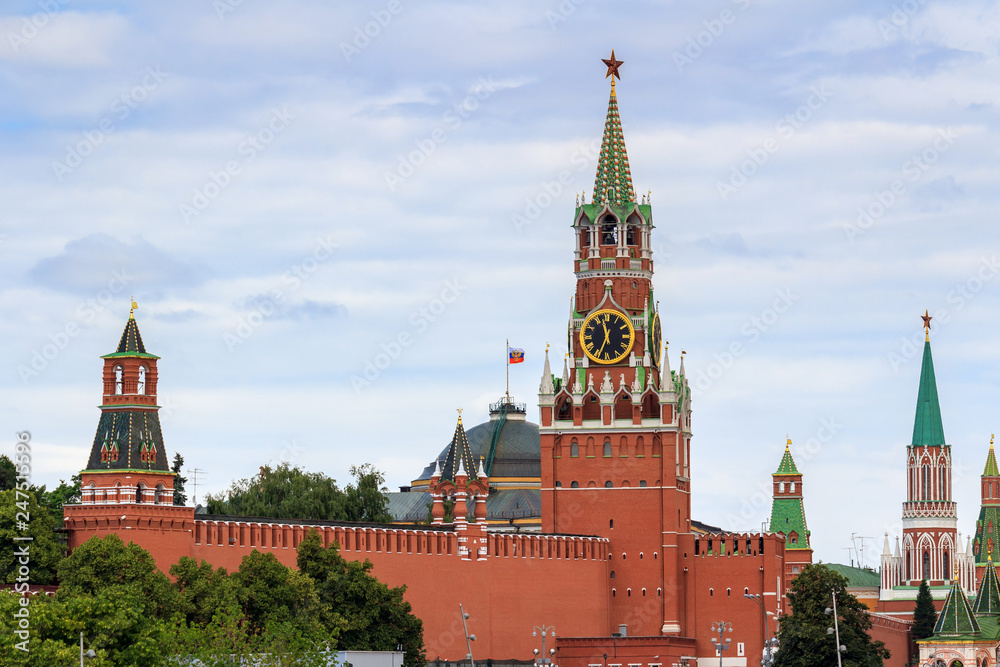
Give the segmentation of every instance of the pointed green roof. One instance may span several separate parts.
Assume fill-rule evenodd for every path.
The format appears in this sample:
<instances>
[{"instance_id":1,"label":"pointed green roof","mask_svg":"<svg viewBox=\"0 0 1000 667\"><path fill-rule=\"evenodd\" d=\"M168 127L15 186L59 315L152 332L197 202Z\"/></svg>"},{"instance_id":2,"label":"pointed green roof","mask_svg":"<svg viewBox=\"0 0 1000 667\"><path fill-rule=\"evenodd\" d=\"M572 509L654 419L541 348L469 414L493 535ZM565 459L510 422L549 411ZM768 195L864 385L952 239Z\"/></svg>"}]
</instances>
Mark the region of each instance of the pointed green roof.
<instances>
[{"instance_id":1,"label":"pointed green roof","mask_svg":"<svg viewBox=\"0 0 1000 667\"><path fill-rule=\"evenodd\" d=\"M912 446L931 445L945 445L945 440L939 403L930 345L926 339L923 354L922 365L919 383L918 396L912 442Z\"/></svg>"},{"instance_id":2,"label":"pointed green roof","mask_svg":"<svg viewBox=\"0 0 1000 667\"><path fill-rule=\"evenodd\" d=\"M990 558L984 571L984 575L979 587L975 604L973 611L977 616L982 615L987 615L996 616L1000 615L1000 583L997 576L995 566Z\"/></svg>"},{"instance_id":3,"label":"pointed green roof","mask_svg":"<svg viewBox=\"0 0 1000 667\"><path fill-rule=\"evenodd\" d=\"M444 460L441 464L441 479L454 481L456 475L463 466L465 474L472 479L478 472L460 415L453 437L445 454Z\"/></svg>"},{"instance_id":4,"label":"pointed green roof","mask_svg":"<svg viewBox=\"0 0 1000 667\"><path fill-rule=\"evenodd\" d=\"M130 314L120 339L119 344L115 352L101 357L102 358L129 357L136 357L152 359L156 359L160 358L147 352L138 329L137 324L132 313Z\"/></svg>"},{"instance_id":5,"label":"pointed green roof","mask_svg":"<svg viewBox=\"0 0 1000 667\"><path fill-rule=\"evenodd\" d=\"M596 204L607 204L620 207L635 200L634 191L614 86L612 86L596 174L592 201Z\"/></svg>"},{"instance_id":6,"label":"pointed green roof","mask_svg":"<svg viewBox=\"0 0 1000 667\"><path fill-rule=\"evenodd\" d=\"M984 471L983 476L1000 476L1000 470L998 468L991 437L991 443L986 464Z\"/></svg>"},{"instance_id":7,"label":"pointed green roof","mask_svg":"<svg viewBox=\"0 0 1000 667\"><path fill-rule=\"evenodd\" d=\"M777 470L772 476L783 475L797 475L801 474L797 469L796 465L790 452L790 439L786 446L785 451Z\"/></svg>"},{"instance_id":8,"label":"pointed green roof","mask_svg":"<svg viewBox=\"0 0 1000 667\"><path fill-rule=\"evenodd\" d=\"M970 602L956 579L955 579L934 628L934 635L978 635L982 631L976 619Z\"/></svg>"}]
</instances>

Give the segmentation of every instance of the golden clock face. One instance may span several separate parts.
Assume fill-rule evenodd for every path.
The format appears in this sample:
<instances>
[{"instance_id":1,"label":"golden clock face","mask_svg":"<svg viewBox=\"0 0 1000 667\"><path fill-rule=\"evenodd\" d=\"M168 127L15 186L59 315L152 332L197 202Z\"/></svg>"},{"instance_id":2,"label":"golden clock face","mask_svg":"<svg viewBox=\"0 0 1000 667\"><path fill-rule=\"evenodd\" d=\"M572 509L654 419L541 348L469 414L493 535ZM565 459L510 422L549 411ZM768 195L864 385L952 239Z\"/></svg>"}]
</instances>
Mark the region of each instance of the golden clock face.
<instances>
[{"instance_id":1,"label":"golden clock face","mask_svg":"<svg viewBox=\"0 0 1000 667\"><path fill-rule=\"evenodd\" d=\"M661 359L662 349L662 336L660 318L657 312L654 316L650 332L650 340L649 342L652 360L657 369L659 368Z\"/></svg>"},{"instance_id":2,"label":"golden clock face","mask_svg":"<svg viewBox=\"0 0 1000 667\"><path fill-rule=\"evenodd\" d=\"M619 362L627 356L632 347L634 340L634 329L629 318L618 311L610 310L600 310L590 314L585 320L580 332L580 341L586 355L592 360L601 364L611 364Z\"/></svg>"}]
</instances>

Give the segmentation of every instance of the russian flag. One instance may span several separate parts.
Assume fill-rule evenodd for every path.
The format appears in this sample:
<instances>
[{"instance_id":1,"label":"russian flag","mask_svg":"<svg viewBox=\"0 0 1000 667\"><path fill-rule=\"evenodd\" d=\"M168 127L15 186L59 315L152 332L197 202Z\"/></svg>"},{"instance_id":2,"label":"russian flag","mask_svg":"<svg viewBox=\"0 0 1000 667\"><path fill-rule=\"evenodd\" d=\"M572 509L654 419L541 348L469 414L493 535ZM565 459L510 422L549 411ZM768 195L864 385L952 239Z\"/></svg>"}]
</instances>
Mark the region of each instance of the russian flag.
<instances>
[{"instance_id":1,"label":"russian flag","mask_svg":"<svg viewBox=\"0 0 1000 667\"><path fill-rule=\"evenodd\" d=\"M508 347L509 355L509 364L516 364L524 362L524 350L519 348L514 348Z\"/></svg>"}]
</instances>

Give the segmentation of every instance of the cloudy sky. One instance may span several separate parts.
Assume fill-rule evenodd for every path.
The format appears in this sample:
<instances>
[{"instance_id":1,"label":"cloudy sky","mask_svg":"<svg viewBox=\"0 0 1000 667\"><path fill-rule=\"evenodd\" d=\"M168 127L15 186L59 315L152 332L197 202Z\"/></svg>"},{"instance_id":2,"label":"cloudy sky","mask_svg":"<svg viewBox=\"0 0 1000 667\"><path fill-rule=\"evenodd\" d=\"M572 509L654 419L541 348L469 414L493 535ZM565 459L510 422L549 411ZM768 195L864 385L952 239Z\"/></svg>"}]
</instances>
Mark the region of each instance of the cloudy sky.
<instances>
[{"instance_id":1,"label":"cloudy sky","mask_svg":"<svg viewBox=\"0 0 1000 667\"><path fill-rule=\"evenodd\" d=\"M205 473L199 496L282 458L347 482L350 465L373 461L396 487L411 480L450 438L458 406L477 424L504 389L504 339L526 350L528 362L511 370L511 392L533 407L546 342L560 358L573 281L570 226L576 192L591 189L609 90L602 63L612 48L624 62L619 101L636 189L653 192L657 294L675 369L682 349L695 391L693 465L695 518L731 529L758 529L769 512L769 482L789 434L805 479L807 514L818 559L845 562L853 533L864 537L870 561L900 520L905 449L912 432L924 308L936 316L932 338L946 434L953 447L961 528L971 533L978 510L978 483L992 431L1000 431L999 187L1000 2L958 0L791 2L783 0L446 2L397 0L350 3L209 0L129 4L124 2L5 2L0 17L0 428L13 448L15 430L33 433L36 482L54 484L83 467L99 415L101 355L114 350L134 293L146 348L161 356L159 393L167 448Z\"/></svg>"}]
</instances>

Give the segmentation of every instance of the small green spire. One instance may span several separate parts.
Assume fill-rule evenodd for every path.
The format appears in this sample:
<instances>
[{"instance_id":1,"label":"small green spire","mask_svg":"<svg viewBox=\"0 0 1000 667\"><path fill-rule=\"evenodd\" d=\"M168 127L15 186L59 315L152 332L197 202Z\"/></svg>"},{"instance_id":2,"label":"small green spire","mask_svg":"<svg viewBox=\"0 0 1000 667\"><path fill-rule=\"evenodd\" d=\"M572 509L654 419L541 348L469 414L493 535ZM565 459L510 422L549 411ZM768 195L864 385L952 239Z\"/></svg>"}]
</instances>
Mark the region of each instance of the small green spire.
<instances>
[{"instance_id":1,"label":"small green spire","mask_svg":"<svg viewBox=\"0 0 1000 667\"><path fill-rule=\"evenodd\" d=\"M772 476L783 475L797 475L801 474L797 469L796 465L790 452L790 447L791 441L789 437L786 443L786 449L777 470Z\"/></svg>"},{"instance_id":2,"label":"small green spire","mask_svg":"<svg viewBox=\"0 0 1000 667\"><path fill-rule=\"evenodd\" d=\"M929 341L925 341L919 385L914 427L912 441L912 446L942 446L946 444L943 432L943 428L930 345Z\"/></svg>"},{"instance_id":3,"label":"small green spire","mask_svg":"<svg viewBox=\"0 0 1000 667\"><path fill-rule=\"evenodd\" d=\"M983 476L1000 476L1000 473L995 456L993 442L993 436L991 433L991 439L990 448Z\"/></svg>"},{"instance_id":4,"label":"small green spire","mask_svg":"<svg viewBox=\"0 0 1000 667\"><path fill-rule=\"evenodd\" d=\"M943 608L938 617L934 630L934 635L977 635L982 632L976 619L971 605L956 577L953 583Z\"/></svg>"},{"instance_id":5,"label":"small green spire","mask_svg":"<svg viewBox=\"0 0 1000 667\"><path fill-rule=\"evenodd\" d=\"M973 609L975 615L981 615L1000 616L1000 584L991 558L989 558L977 594L975 605Z\"/></svg>"},{"instance_id":6,"label":"small green spire","mask_svg":"<svg viewBox=\"0 0 1000 667\"><path fill-rule=\"evenodd\" d=\"M615 87L612 85L593 192L593 204L607 204L620 207L635 201L634 190L617 102Z\"/></svg>"}]
</instances>

